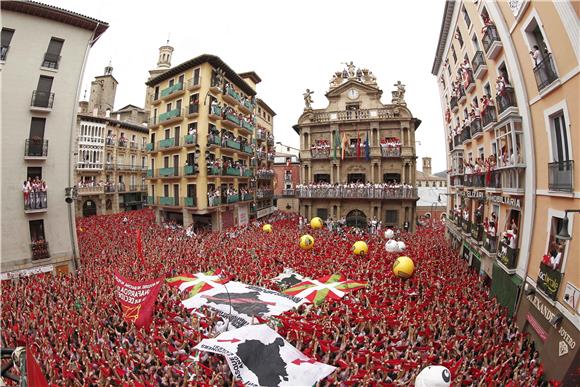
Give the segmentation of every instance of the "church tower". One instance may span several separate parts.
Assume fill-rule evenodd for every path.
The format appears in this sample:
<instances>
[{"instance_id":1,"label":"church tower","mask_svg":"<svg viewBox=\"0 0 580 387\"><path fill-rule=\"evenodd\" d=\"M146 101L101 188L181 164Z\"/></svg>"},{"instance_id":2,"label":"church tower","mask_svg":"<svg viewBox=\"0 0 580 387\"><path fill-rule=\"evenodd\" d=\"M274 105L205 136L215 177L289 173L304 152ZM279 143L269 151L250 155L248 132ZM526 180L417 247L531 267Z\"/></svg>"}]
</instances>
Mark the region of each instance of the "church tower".
<instances>
[{"instance_id":1,"label":"church tower","mask_svg":"<svg viewBox=\"0 0 580 387\"><path fill-rule=\"evenodd\" d=\"M116 88L118 83L112 74L113 68L110 63L104 68L104 75L95 77L95 80L91 82L91 88L88 106L88 111L90 115L96 110L96 115L101 116L105 116L107 111L113 111L116 92Z\"/></svg>"},{"instance_id":2,"label":"church tower","mask_svg":"<svg viewBox=\"0 0 580 387\"><path fill-rule=\"evenodd\" d=\"M422 170L426 177L427 176L431 176L432 174L431 161L431 157L423 157L422 160L423 165Z\"/></svg>"},{"instance_id":3,"label":"church tower","mask_svg":"<svg viewBox=\"0 0 580 387\"><path fill-rule=\"evenodd\" d=\"M171 68L171 60L174 49L173 47L169 45L169 39L167 43L159 48L159 55L156 68L148 71L150 75L149 79L153 78L158 75L166 71Z\"/></svg>"}]
</instances>

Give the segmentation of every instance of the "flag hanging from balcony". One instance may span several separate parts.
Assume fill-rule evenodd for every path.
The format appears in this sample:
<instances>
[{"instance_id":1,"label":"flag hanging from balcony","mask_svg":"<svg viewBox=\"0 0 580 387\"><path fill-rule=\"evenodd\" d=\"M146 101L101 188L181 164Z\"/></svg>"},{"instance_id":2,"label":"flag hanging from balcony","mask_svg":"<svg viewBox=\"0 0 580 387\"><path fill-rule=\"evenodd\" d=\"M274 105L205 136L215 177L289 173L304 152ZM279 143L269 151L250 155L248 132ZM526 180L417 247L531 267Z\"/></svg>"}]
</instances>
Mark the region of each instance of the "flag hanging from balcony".
<instances>
[{"instance_id":1,"label":"flag hanging from balcony","mask_svg":"<svg viewBox=\"0 0 580 387\"><path fill-rule=\"evenodd\" d=\"M345 133L343 131L342 138L342 147L341 154L341 158L343 161L345 157L345 153L348 145L348 140Z\"/></svg>"},{"instance_id":2,"label":"flag hanging from balcony","mask_svg":"<svg viewBox=\"0 0 580 387\"><path fill-rule=\"evenodd\" d=\"M360 159L361 151L361 142L360 133L360 129L357 129L357 160Z\"/></svg>"},{"instance_id":3,"label":"flag hanging from balcony","mask_svg":"<svg viewBox=\"0 0 580 387\"><path fill-rule=\"evenodd\" d=\"M366 138L366 139L364 143L365 151L365 157L368 162L370 159L370 147L368 134L368 130L367 129Z\"/></svg>"},{"instance_id":4,"label":"flag hanging from balcony","mask_svg":"<svg viewBox=\"0 0 580 387\"><path fill-rule=\"evenodd\" d=\"M340 148L340 135L338 130L335 130L334 133L334 159L336 159L338 158L337 154L338 152L338 148Z\"/></svg>"}]
</instances>

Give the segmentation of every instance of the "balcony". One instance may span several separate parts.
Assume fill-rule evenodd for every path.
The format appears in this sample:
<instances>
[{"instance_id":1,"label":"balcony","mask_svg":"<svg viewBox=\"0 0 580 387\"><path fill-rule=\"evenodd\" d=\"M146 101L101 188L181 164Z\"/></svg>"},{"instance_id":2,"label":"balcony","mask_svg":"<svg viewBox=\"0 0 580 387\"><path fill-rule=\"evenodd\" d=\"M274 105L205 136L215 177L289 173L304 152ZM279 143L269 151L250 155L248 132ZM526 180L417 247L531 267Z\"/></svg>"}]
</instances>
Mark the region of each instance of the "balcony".
<instances>
[{"instance_id":1,"label":"balcony","mask_svg":"<svg viewBox=\"0 0 580 387\"><path fill-rule=\"evenodd\" d=\"M254 109L255 109L255 105L252 103L250 99L246 99L241 106L251 113L253 113Z\"/></svg>"},{"instance_id":2,"label":"balcony","mask_svg":"<svg viewBox=\"0 0 580 387\"><path fill-rule=\"evenodd\" d=\"M192 176L197 174L198 172L195 166L189 165L188 165L184 167L184 176Z\"/></svg>"},{"instance_id":3,"label":"balcony","mask_svg":"<svg viewBox=\"0 0 580 387\"><path fill-rule=\"evenodd\" d=\"M210 176L219 176L223 173L222 172L221 168L214 166L208 166L207 169L207 174ZM239 176L239 173L238 174Z\"/></svg>"},{"instance_id":4,"label":"balcony","mask_svg":"<svg viewBox=\"0 0 580 387\"><path fill-rule=\"evenodd\" d=\"M187 89L190 91L197 89L201 87L201 77L197 76L199 77L193 77L187 80Z\"/></svg>"},{"instance_id":5,"label":"balcony","mask_svg":"<svg viewBox=\"0 0 580 387\"><path fill-rule=\"evenodd\" d=\"M450 100L450 106L451 110L455 113L459 110L458 104L458 100L456 96L452 96Z\"/></svg>"},{"instance_id":6,"label":"balcony","mask_svg":"<svg viewBox=\"0 0 580 387\"><path fill-rule=\"evenodd\" d=\"M548 164L549 174L549 190L552 191L569 192L573 192L574 190L573 180L574 178L573 168L574 162L572 159L567 161L553 162Z\"/></svg>"},{"instance_id":7,"label":"balcony","mask_svg":"<svg viewBox=\"0 0 580 387\"><path fill-rule=\"evenodd\" d=\"M458 147L462 145L461 136L462 135L458 134L453 137L453 143L454 147Z\"/></svg>"},{"instance_id":8,"label":"balcony","mask_svg":"<svg viewBox=\"0 0 580 387\"><path fill-rule=\"evenodd\" d=\"M216 135L212 134L208 134L208 146L221 146L222 142L220 137Z\"/></svg>"},{"instance_id":9,"label":"balcony","mask_svg":"<svg viewBox=\"0 0 580 387\"><path fill-rule=\"evenodd\" d=\"M381 145L381 156L384 158L396 158L401 157L401 147L399 146L391 147L393 146L385 146Z\"/></svg>"},{"instance_id":10,"label":"balcony","mask_svg":"<svg viewBox=\"0 0 580 387\"><path fill-rule=\"evenodd\" d=\"M179 206L179 198L162 196L163 197L157 197L157 203L162 206Z\"/></svg>"},{"instance_id":11,"label":"balcony","mask_svg":"<svg viewBox=\"0 0 580 387\"><path fill-rule=\"evenodd\" d=\"M161 168L157 170L157 172L156 176L163 178L176 178L180 177L180 172L178 167L164 167L166 168Z\"/></svg>"},{"instance_id":12,"label":"balcony","mask_svg":"<svg viewBox=\"0 0 580 387\"><path fill-rule=\"evenodd\" d=\"M251 123L246 120L242 120L241 123L241 127L246 130L251 134L253 134L255 129L255 128Z\"/></svg>"},{"instance_id":13,"label":"balcony","mask_svg":"<svg viewBox=\"0 0 580 387\"><path fill-rule=\"evenodd\" d=\"M450 179L450 185L453 187L463 187L464 183L464 177L461 173L460 175L451 176Z\"/></svg>"},{"instance_id":14,"label":"balcony","mask_svg":"<svg viewBox=\"0 0 580 387\"><path fill-rule=\"evenodd\" d=\"M499 53L502 47L502 44L499 35L495 26L493 25L488 25L482 39L482 41L486 55L487 59L495 60Z\"/></svg>"},{"instance_id":15,"label":"balcony","mask_svg":"<svg viewBox=\"0 0 580 387\"><path fill-rule=\"evenodd\" d=\"M300 187L296 189L297 196L302 199L316 198L325 199L335 198L336 199L377 199L381 200L398 199L411 199L413 200L417 198L417 188L405 188L401 187L397 188L380 188L368 187L356 188L340 186L338 187Z\"/></svg>"},{"instance_id":16,"label":"balcony","mask_svg":"<svg viewBox=\"0 0 580 387\"><path fill-rule=\"evenodd\" d=\"M53 69L58 69L61 56L57 54L46 52L44 56L44 59L41 67Z\"/></svg>"},{"instance_id":17,"label":"balcony","mask_svg":"<svg viewBox=\"0 0 580 387\"><path fill-rule=\"evenodd\" d=\"M114 147L116 143L114 139L113 138L108 136L105 140L105 145L110 147Z\"/></svg>"},{"instance_id":18,"label":"balcony","mask_svg":"<svg viewBox=\"0 0 580 387\"><path fill-rule=\"evenodd\" d=\"M41 139L37 138L30 138L25 140L25 144L24 159L31 159L42 160L47 158L48 148L48 140Z\"/></svg>"},{"instance_id":19,"label":"balcony","mask_svg":"<svg viewBox=\"0 0 580 387\"><path fill-rule=\"evenodd\" d=\"M7 57L7 53L9 49L10 46L8 46L2 45L0 48L0 61L5 61Z\"/></svg>"},{"instance_id":20,"label":"balcony","mask_svg":"<svg viewBox=\"0 0 580 387\"><path fill-rule=\"evenodd\" d=\"M243 171L243 172L242 176L245 177L253 177L254 175L253 171L252 170L252 169L245 168Z\"/></svg>"},{"instance_id":21,"label":"balcony","mask_svg":"<svg viewBox=\"0 0 580 387\"><path fill-rule=\"evenodd\" d=\"M471 133L471 138L475 140L483 135L483 131L481 119L480 117L475 117L477 118L472 119L470 123Z\"/></svg>"},{"instance_id":22,"label":"balcony","mask_svg":"<svg viewBox=\"0 0 580 387\"><path fill-rule=\"evenodd\" d=\"M108 181L104 187L104 192L107 193L114 193L117 191L115 185L109 182ZM142 190L146 191L147 190L145 186L143 186L145 188Z\"/></svg>"},{"instance_id":23,"label":"balcony","mask_svg":"<svg viewBox=\"0 0 580 387\"><path fill-rule=\"evenodd\" d=\"M375 121L378 119L390 119L397 118L400 114L397 108L383 108L379 109L364 109L343 111L323 112L315 112L312 118L312 122L316 123L320 123L336 121L350 121L371 120Z\"/></svg>"},{"instance_id":24,"label":"balcony","mask_svg":"<svg viewBox=\"0 0 580 387\"><path fill-rule=\"evenodd\" d=\"M128 142L129 141L125 138L120 138L118 141L118 147L123 149L127 148Z\"/></svg>"},{"instance_id":25,"label":"balcony","mask_svg":"<svg viewBox=\"0 0 580 387\"><path fill-rule=\"evenodd\" d=\"M519 194L525 193L525 164L520 164L518 165L509 165L501 169L501 173L502 175L501 179L502 191L506 193Z\"/></svg>"},{"instance_id":26,"label":"balcony","mask_svg":"<svg viewBox=\"0 0 580 387\"><path fill-rule=\"evenodd\" d=\"M541 261L537 282L537 288L553 300L556 301L558 293L562 280L562 273L545 264Z\"/></svg>"},{"instance_id":27,"label":"balcony","mask_svg":"<svg viewBox=\"0 0 580 387\"><path fill-rule=\"evenodd\" d=\"M466 95L464 87L461 84L458 89L459 89L459 94L458 103L460 104L464 104L466 100Z\"/></svg>"},{"instance_id":28,"label":"balcony","mask_svg":"<svg viewBox=\"0 0 580 387\"><path fill-rule=\"evenodd\" d=\"M133 141L129 141L129 149L134 150L138 150L139 148L139 144L137 142Z\"/></svg>"},{"instance_id":29,"label":"balcony","mask_svg":"<svg viewBox=\"0 0 580 387\"><path fill-rule=\"evenodd\" d=\"M158 146L159 150L163 150L180 146L179 143L179 138L170 138L159 141Z\"/></svg>"},{"instance_id":30,"label":"balcony","mask_svg":"<svg viewBox=\"0 0 580 387\"><path fill-rule=\"evenodd\" d=\"M273 196L273 190L269 189L258 189L256 193L257 200L258 199L263 199L272 198Z\"/></svg>"},{"instance_id":31,"label":"balcony","mask_svg":"<svg viewBox=\"0 0 580 387\"><path fill-rule=\"evenodd\" d=\"M188 105L187 112L187 117L190 118L194 118L198 116L199 112L199 104L197 103L193 104Z\"/></svg>"},{"instance_id":32,"label":"balcony","mask_svg":"<svg viewBox=\"0 0 580 387\"><path fill-rule=\"evenodd\" d=\"M213 120L218 120L222 118L222 114L223 112L221 108L216 104L212 104L210 108L209 118Z\"/></svg>"},{"instance_id":33,"label":"balcony","mask_svg":"<svg viewBox=\"0 0 580 387\"><path fill-rule=\"evenodd\" d=\"M171 86L162 90L161 89L160 95L161 99L165 99L169 97L173 94L176 94L182 91L183 91L183 83L179 82Z\"/></svg>"},{"instance_id":34,"label":"balcony","mask_svg":"<svg viewBox=\"0 0 580 387\"><path fill-rule=\"evenodd\" d=\"M130 192L147 192L147 187L144 185L130 185L129 188Z\"/></svg>"},{"instance_id":35,"label":"balcony","mask_svg":"<svg viewBox=\"0 0 580 387\"><path fill-rule=\"evenodd\" d=\"M239 201L239 195L237 194L233 194L235 195L231 195L227 196L226 201L227 204L230 204L235 203Z\"/></svg>"},{"instance_id":36,"label":"balcony","mask_svg":"<svg viewBox=\"0 0 580 387\"><path fill-rule=\"evenodd\" d=\"M483 237L484 238L483 243L483 248L485 252L486 252L488 256L492 256L496 254L497 252L497 237L484 232Z\"/></svg>"},{"instance_id":37,"label":"balcony","mask_svg":"<svg viewBox=\"0 0 580 387\"><path fill-rule=\"evenodd\" d=\"M312 147L311 150L311 158L316 159L328 159L330 156L330 148L328 147Z\"/></svg>"},{"instance_id":38,"label":"balcony","mask_svg":"<svg viewBox=\"0 0 580 387\"><path fill-rule=\"evenodd\" d=\"M188 207L192 208L196 207L196 198L194 197L186 197L182 198L182 199L184 206L184 207Z\"/></svg>"},{"instance_id":39,"label":"balcony","mask_svg":"<svg viewBox=\"0 0 580 387\"><path fill-rule=\"evenodd\" d=\"M552 54L547 54L539 64L533 69L539 93L548 86L558 79L558 75L557 75L553 61Z\"/></svg>"},{"instance_id":40,"label":"balcony","mask_svg":"<svg viewBox=\"0 0 580 387\"><path fill-rule=\"evenodd\" d=\"M498 114L500 120L506 116L513 112L517 114L517 106L515 94L513 87L505 87L504 91L500 94L498 94L496 98Z\"/></svg>"},{"instance_id":41,"label":"balcony","mask_svg":"<svg viewBox=\"0 0 580 387\"><path fill-rule=\"evenodd\" d=\"M216 207L221 205L221 197L215 196L211 196L209 197L208 198L208 207Z\"/></svg>"},{"instance_id":42,"label":"balcony","mask_svg":"<svg viewBox=\"0 0 580 387\"><path fill-rule=\"evenodd\" d=\"M222 120L222 125L228 128L239 127L240 127L241 123L241 122L240 118L236 115L231 113L225 113L224 116L225 120Z\"/></svg>"},{"instance_id":43,"label":"balcony","mask_svg":"<svg viewBox=\"0 0 580 387\"><path fill-rule=\"evenodd\" d=\"M117 189L119 193L123 193L127 192L127 189L125 183L122 183L122 182L118 184Z\"/></svg>"},{"instance_id":44,"label":"balcony","mask_svg":"<svg viewBox=\"0 0 580 387\"><path fill-rule=\"evenodd\" d=\"M494 105L490 105L481 113L482 117L482 122L483 130L485 131L493 127L493 125L497 120L496 110Z\"/></svg>"},{"instance_id":45,"label":"balcony","mask_svg":"<svg viewBox=\"0 0 580 387\"><path fill-rule=\"evenodd\" d=\"M159 115L159 124L167 125L173 122L176 122L181 120L183 115L183 110L179 108L178 108L166 112Z\"/></svg>"},{"instance_id":46,"label":"balcony","mask_svg":"<svg viewBox=\"0 0 580 387\"><path fill-rule=\"evenodd\" d=\"M30 110L34 111L45 112L49 112L53 109L54 96L54 92L34 90L31 98Z\"/></svg>"},{"instance_id":47,"label":"balcony","mask_svg":"<svg viewBox=\"0 0 580 387\"><path fill-rule=\"evenodd\" d=\"M479 224L473 223L471 225L471 238L479 244L483 244L483 239L484 229L483 224Z\"/></svg>"},{"instance_id":48,"label":"balcony","mask_svg":"<svg viewBox=\"0 0 580 387\"><path fill-rule=\"evenodd\" d=\"M195 134L192 134L184 136L183 141L183 145L185 146L189 146L196 145L197 141L197 135Z\"/></svg>"},{"instance_id":49,"label":"balcony","mask_svg":"<svg viewBox=\"0 0 580 387\"><path fill-rule=\"evenodd\" d=\"M76 165L76 169L79 171L99 171L103 170L103 164L99 162L88 162L79 161Z\"/></svg>"},{"instance_id":50,"label":"balcony","mask_svg":"<svg viewBox=\"0 0 580 387\"><path fill-rule=\"evenodd\" d=\"M246 193L242 195L241 201L253 201L254 199L254 195L250 193Z\"/></svg>"},{"instance_id":51,"label":"balcony","mask_svg":"<svg viewBox=\"0 0 580 387\"><path fill-rule=\"evenodd\" d=\"M25 213L29 213L46 212L48 203L47 196L47 192L29 192L24 195L24 209Z\"/></svg>"},{"instance_id":52,"label":"balcony","mask_svg":"<svg viewBox=\"0 0 580 387\"><path fill-rule=\"evenodd\" d=\"M489 181L486 176L485 186L487 190L492 191L501 190L502 186L501 181L501 171L499 170L493 170L490 172L490 176L491 174Z\"/></svg>"},{"instance_id":53,"label":"balcony","mask_svg":"<svg viewBox=\"0 0 580 387\"><path fill-rule=\"evenodd\" d=\"M262 141L266 140L267 136L267 135L266 131L262 129L258 129L258 130L254 132L254 136L256 140L261 141Z\"/></svg>"},{"instance_id":54,"label":"balcony","mask_svg":"<svg viewBox=\"0 0 580 387\"><path fill-rule=\"evenodd\" d=\"M149 179L150 178L154 176L154 170L152 169L147 169L146 175Z\"/></svg>"},{"instance_id":55,"label":"balcony","mask_svg":"<svg viewBox=\"0 0 580 387\"><path fill-rule=\"evenodd\" d=\"M236 150L241 150L241 144L237 141L229 139L227 139L224 144L226 148L228 148Z\"/></svg>"},{"instance_id":56,"label":"balcony","mask_svg":"<svg viewBox=\"0 0 580 387\"><path fill-rule=\"evenodd\" d=\"M470 128L469 126L465 126L462 131L461 134L461 143L464 144L467 142L469 142L471 139L471 133Z\"/></svg>"},{"instance_id":57,"label":"balcony","mask_svg":"<svg viewBox=\"0 0 580 387\"><path fill-rule=\"evenodd\" d=\"M464 70L466 71L468 75L467 78L468 82L466 86L464 81L463 85L465 89L465 93L470 93L474 90L476 86L475 81L473 74L473 70L469 69Z\"/></svg>"},{"instance_id":58,"label":"balcony","mask_svg":"<svg viewBox=\"0 0 580 387\"><path fill-rule=\"evenodd\" d=\"M274 177L274 172L272 171L266 171L262 170L256 172L256 176L258 179L269 180L273 179Z\"/></svg>"},{"instance_id":59,"label":"balcony","mask_svg":"<svg viewBox=\"0 0 580 387\"><path fill-rule=\"evenodd\" d=\"M40 240L33 242L30 244L32 255L32 259L33 261L37 260L50 258L49 248L49 244L47 241L43 240Z\"/></svg>"},{"instance_id":60,"label":"balcony","mask_svg":"<svg viewBox=\"0 0 580 387\"><path fill-rule=\"evenodd\" d=\"M151 196L146 196L146 204L149 205L154 205L155 203L155 197Z\"/></svg>"},{"instance_id":61,"label":"balcony","mask_svg":"<svg viewBox=\"0 0 580 387\"><path fill-rule=\"evenodd\" d=\"M225 174L229 176L242 176L242 170L241 168L231 167L227 167L226 170Z\"/></svg>"},{"instance_id":62,"label":"balcony","mask_svg":"<svg viewBox=\"0 0 580 387\"><path fill-rule=\"evenodd\" d=\"M282 194L283 197L293 197L295 194L295 190L293 189L283 189Z\"/></svg>"},{"instance_id":63,"label":"balcony","mask_svg":"<svg viewBox=\"0 0 580 387\"><path fill-rule=\"evenodd\" d=\"M96 186L77 187L77 192L79 196L90 195L94 195L103 194L104 192L104 188L105 187L96 185Z\"/></svg>"},{"instance_id":64,"label":"balcony","mask_svg":"<svg viewBox=\"0 0 580 387\"><path fill-rule=\"evenodd\" d=\"M244 144L242 147L242 151L245 153L252 155L253 155L254 151L252 147L250 145Z\"/></svg>"},{"instance_id":65,"label":"balcony","mask_svg":"<svg viewBox=\"0 0 580 387\"><path fill-rule=\"evenodd\" d=\"M487 72L487 66L482 51L477 51L474 56L472 60L472 67L474 70L474 75L476 79L482 80L485 76Z\"/></svg>"},{"instance_id":66,"label":"balcony","mask_svg":"<svg viewBox=\"0 0 580 387\"><path fill-rule=\"evenodd\" d=\"M466 234L470 234L471 232L471 221L463 219L461 227L463 233Z\"/></svg>"},{"instance_id":67,"label":"balcony","mask_svg":"<svg viewBox=\"0 0 580 387\"><path fill-rule=\"evenodd\" d=\"M222 98L227 102L231 104L236 104L240 103L241 99L241 95L235 91L233 87L229 86L226 86L225 91L225 93L223 93Z\"/></svg>"},{"instance_id":68,"label":"balcony","mask_svg":"<svg viewBox=\"0 0 580 387\"><path fill-rule=\"evenodd\" d=\"M517 261L519 253L519 249L513 249L509 247L504 241L499 243L499 250L497 254L497 259L509 270L515 270L517 265Z\"/></svg>"}]
</instances>

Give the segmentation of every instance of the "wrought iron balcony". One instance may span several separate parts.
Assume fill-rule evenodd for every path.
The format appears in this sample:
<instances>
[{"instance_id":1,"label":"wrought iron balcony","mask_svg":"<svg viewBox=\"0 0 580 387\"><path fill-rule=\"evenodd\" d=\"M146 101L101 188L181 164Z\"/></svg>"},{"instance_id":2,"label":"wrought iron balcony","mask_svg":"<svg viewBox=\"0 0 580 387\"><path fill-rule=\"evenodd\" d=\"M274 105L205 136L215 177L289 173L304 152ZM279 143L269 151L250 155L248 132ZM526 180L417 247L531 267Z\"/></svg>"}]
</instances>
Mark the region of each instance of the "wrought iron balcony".
<instances>
[{"instance_id":1,"label":"wrought iron balcony","mask_svg":"<svg viewBox=\"0 0 580 387\"><path fill-rule=\"evenodd\" d=\"M180 146L179 139L180 141L179 137L173 137L175 138L170 138L162 140L158 142L158 149L162 150L171 148L178 147Z\"/></svg>"},{"instance_id":2,"label":"wrought iron balcony","mask_svg":"<svg viewBox=\"0 0 580 387\"><path fill-rule=\"evenodd\" d=\"M483 133L483 129L482 127L481 118L479 117L475 117L477 118L472 119L470 123L471 133L471 137L474 139L478 137L479 135Z\"/></svg>"},{"instance_id":3,"label":"wrought iron balcony","mask_svg":"<svg viewBox=\"0 0 580 387\"><path fill-rule=\"evenodd\" d=\"M468 126L464 126L461 133L461 143L464 144L468 141L471 140L471 134L470 127Z\"/></svg>"},{"instance_id":4,"label":"wrought iron balcony","mask_svg":"<svg viewBox=\"0 0 580 387\"><path fill-rule=\"evenodd\" d=\"M207 174L213 176L218 176L222 174L222 172L221 168L214 166L208 166L207 169Z\"/></svg>"},{"instance_id":5,"label":"wrought iron balcony","mask_svg":"<svg viewBox=\"0 0 580 387\"><path fill-rule=\"evenodd\" d=\"M494 105L490 105L481 113L482 117L482 122L483 128L485 128L489 125L496 122L497 121L497 117L496 110Z\"/></svg>"},{"instance_id":6,"label":"wrought iron balcony","mask_svg":"<svg viewBox=\"0 0 580 387\"><path fill-rule=\"evenodd\" d=\"M182 200L184 207L192 207L190 208L196 207L196 198L194 197L183 197Z\"/></svg>"},{"instance_id":7,"label":"wrought iron balcony","mask_svg":"<svg viewBox=\"0 0 580 387\"><path fill-rule=\"evenodd\" d=\"M30 138L25 140L25 157L43 158L47 158L48 148L48 140L34 138Z\"/></svg>"},{"instance_id":8,"label":"wrought iron balcony","mask_svg":"<svg viewBox=\"0 0 580 387\"><path fill-rule=\"evenodd\" d=\"M198 172L198 170L192 165L188 165L184 167L184 176L192 176L197 174Z\"/></svg>"},{"instance_id":9,"label":"wrought iron balcony","mask_svg":"<svg viewBox=\"0 0 580 387\"><path fill-rule=\"evenodd\" d=\"M487 71L487 66L485 60L484 55L482 51L476 51L476 52L471 62L475 77L478 79L482 79L485 74Z\"/></svg>"},{"instance_id":10,"label":"wrought iron balcony","mask_svg":"<svg viewBox=\"0 0 580 387\"><path fill-rule=\"evenodd\" d=\"M234 140L229 139L225 141L225 147L236 150L241 150L241 143L235 140Z\"/></svg>"},{"instance_id":11,"label":"wrought iron balcony","mask_svg":"<svg viewBox=\"0 0 580 387\"><path fill-rule=\"evenodd\" d=\"M513 107L517 107L514 89L511 87L505 87L504 91L496 96L498 114L500 115L505 112L508 108Z\"/></svg>"},{"instance_id":12,"label":"wrought iron balcony","mask_svg":"<svg viewBox=\"0 0 580 387\"><path fill-rule=\"evenodd\" d=\"M499 250L497 254L497 258L507 269L514 270L517 265L517 261L519 253L519 249L513 249L504 242L502 240L499 244Z\"/></svg>"},{"instance_id":13,"label":"wrought iron balcony","mask_svg":"<svg viewBox=\"0 0 580 387\"><path fill-rule=\"evenodd\" d=\"M314 159L328 159L330 156L330 147L312 147L311 150L311 157Z\"/></svg>"},{"instance_id":14,"label":"wrought iron balcony","mask_svg":"<svg viewBox=\"0 0 580 387\"><path fill-rule=\"evenodd\" d=\"M50 258L49 248L49 244L47 241L43 240L40 240L33 242L29 245L31 246L32 258L33 261L43 259Z\"/></svg>"},{"instance_id":15,"label":"wrought iron balcony","mask_svg":"<svg viewBox=\"0 0 580 387\"><path fill-rule=\"evenodd\" d=\"M475 223L471 223L471 237L479 244L483 243L483 239L484 229L483 224L477 224L474 222Z\"/></svg>"},{"instance_id":16,"label":"wrought iron balcony","mask_svg":"<svg viewBox=\"0 0 580 387\"><path fill-rule=\"evenodd\" d=\"M221 202L221 197L217 196L211 196L209 197L208 198L208 207L216 207L221 205L222 201Z\"/></svg>"},{"instance_id":17,"label":"wrought iron balcony","mask_svg":"<svg viewBox=\"0 0 580 387\"><path fill-rule=\"evenodd\" d=\"M272 198L273 196L273 190L269 189L258 189L256 193L257 200L258 199Z\"/></svg>"},{"instance_id":18,"label":"wrought iron balcony","mask_svg":"<svg viewBox=\"0 0 580 387\"><path fill-rule=\"evenodd\" d=\"M533 69L538 89L540 92L549 85L553 82L559 78L555 70L553 59L551 54L547 54L537 66Z\"/></svg>"},{"instance_id":19,"label":"wrought iron balcony","mask_svg":"<svg viewBox=\"0 0 580 387\"><path fill-rule=\"evenodd\" d=\"M295 190L293 189L284 189L282 192L282 196L287 197L293 197L295 194Z\"/></svg>"},{"instance_id":20,"label":"wrought iron balcony","mask_svg":"<svg viewBox=\"0 0 580 387\"><path fill-rule=\"evenodd\" d=\"M384 188L364 187L360 188L346 187L299 187L295 189L298 197L303 199L314 198L319 198L326 199L330 198L347 199L378 199L382 200L393 199L413 199L417 198L417 188L405 188L401 187L397 188Z\"/></svg>"},{"instance_id":21,"label":"wrought iron balcony","mask_svg":"<svg viewBox=\"0 0 580 387\"><path fill-rule=\"evenodd\" d=\"M193 104L188 105L188 116L192 116L198 114L199 114L199 104L197 103Z\"/></svg>"},{"instance_id":22,"label":"wrought iron balcony","mask_svg":"<svg viewBox=\"0 0 580 387\"><path fill-rule=\"evenodd\" d=\"M549 174L549 190L556 191L573 192L574 188L573 182L574 176L573 170L574 160L566 160L568 161L553 162L548 164Z\"/></svg>"},{"instance_id":23,"label":"wrought iron balcony","mask_svg":"<svg viewBox=\"0 0 580 387\"><path fill-rule=\"evenodd\" d=\"M497 31L496 27L493 25L489 25L486 29L482 38L482 42L486 55L494 59L500 46L501 48L501 40Z\"/></svg>"},{"instance_id":24,"label":"wrought iron balcony","mask_svg":"<svg viewBox=\"0 0 580 387\"><path fill-rule=\"evenodd\" d=\"M488 233L484 233L484 237L483 248L490 254L496 254L497 250L497 237L493 236Z\"/></svg>"},{"instance_id":25,"label":"wrought iron balcony","mask_svg":"<svg viewBox=\"0 0 580 387\"><path fill-rule=\"evenodd\" d=\"M26 213L43 212L47 211L48 205L47 191L43 191L41 192L29 192L24 194L24 209Z\"/></svg>"},{"instance_id":26,"label":"wrought iron balcony","mask_svg":"<svg viewBox=\"0 0 580 387\"><path fill-rule=\"evenodd\" d=\"M35 107L48 109L52 109L53 105L54 97L54 92L42 91L38 90L34 90L32 94L31 103L31 107Z\"/></svg>"},{"instance_id":27,"label":"wrought iron balcony","mask_svg":"<svg viewBox=\"0 0 580 387\"><path fill-rule=\"evenodd\" d=\"M170 96L170 95L179 91L183 90L183 83L179 82L171 86L162 90L161 90L160 94L161 98L164 98Z\"/></svg>"},{"instance_id":28,"label":"wrought iron balcony","mask_svg":"<svg viewBox=\"0 0 580 387\"><path fill-rule=\"evenodd\" d=\"M266 170L267 171L261 170L260 172L260 170L256 172L256 176L258 179L262 179L269 180L273 178L274 177L274 173L275 172Z\"/></svg>"},{"instance_id":29,"label":"wrought iron balcony","mask_svg":"<svg viewBox=\"0 0 580 387\"><path fill-rule=\"evenodd\" d=\"M450 99L450 107L452 111L454 111L458 110L458 98L456 96L452 96Z\"/></svg>"},{"instance_id":30,"label":"wrought iron balcony","mask_svg":"<svg viewBox=\"0 0 580 387\"><path fill-rule=\"evenodd\" d=\"M222 142L220 137L217 135L213 134L209 133L211 134L208 134L208 146L217 145L217 146L221 146Z\"/></svg>"},{"instance_id":31,"label":"wrought iron balcony","mask_svg":"<svg viewBox=\"0 0 580 387\"><path fill-rule=\"evenodd\" d=\"M390 146L385 146L381 145L381 156L385 158L396 158L401 157L401 147L399 146L392 147Z\"/></svg>"}]
</instances>

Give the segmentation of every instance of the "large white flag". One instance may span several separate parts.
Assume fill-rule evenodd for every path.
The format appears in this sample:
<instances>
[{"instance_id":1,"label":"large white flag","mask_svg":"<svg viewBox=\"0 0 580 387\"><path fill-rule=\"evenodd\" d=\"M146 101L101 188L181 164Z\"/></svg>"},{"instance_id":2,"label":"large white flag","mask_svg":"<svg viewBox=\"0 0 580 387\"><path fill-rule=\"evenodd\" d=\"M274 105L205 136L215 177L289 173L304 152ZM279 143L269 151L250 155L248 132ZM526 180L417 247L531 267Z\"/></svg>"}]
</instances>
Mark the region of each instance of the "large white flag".
<instances>
[{"instance_id":1,"label":"large white flag","mask_svg":"<svg viewBox=\"0 0 580 387\"><path fill-rule=\"evenodd\" d=\"M311 386L331 374L337 368L317 361L306 356L274 331L265 325L249 325L241 328L223 333L215 338L202 340L195 348L201 351L205 351L224 355L235 378L242 381L246 386Z\"/></svg>"},{"instance_id":2,"label":"large white flag","mask_svg":"<svg viewBox=\"0 0 580 387\"><path fill-rule=\"evenodd\" d=\"M301 298L280 293L272 290L245 284L239 282L231 281L203 292L197 294L181 302L187 309L199 308L205 305L215 310L223 317L229 319L234 328L239 328L251 323L253 316L263 317L275 316L296 307L307 301Z\"/></svg>"},{"instance_id":3,"label":"large white flag","mask_svg":"<svg viewBox=\"0 0 580 387\"><path fill-rule=\"evenodd\" d=\"M271 279L271 281L279 285L282 290L284 290L288 288L298 284L309 278L303 276L296 272L291 268L285 268L284 271L277 276Z\"/></svg>"}]
</instances>

